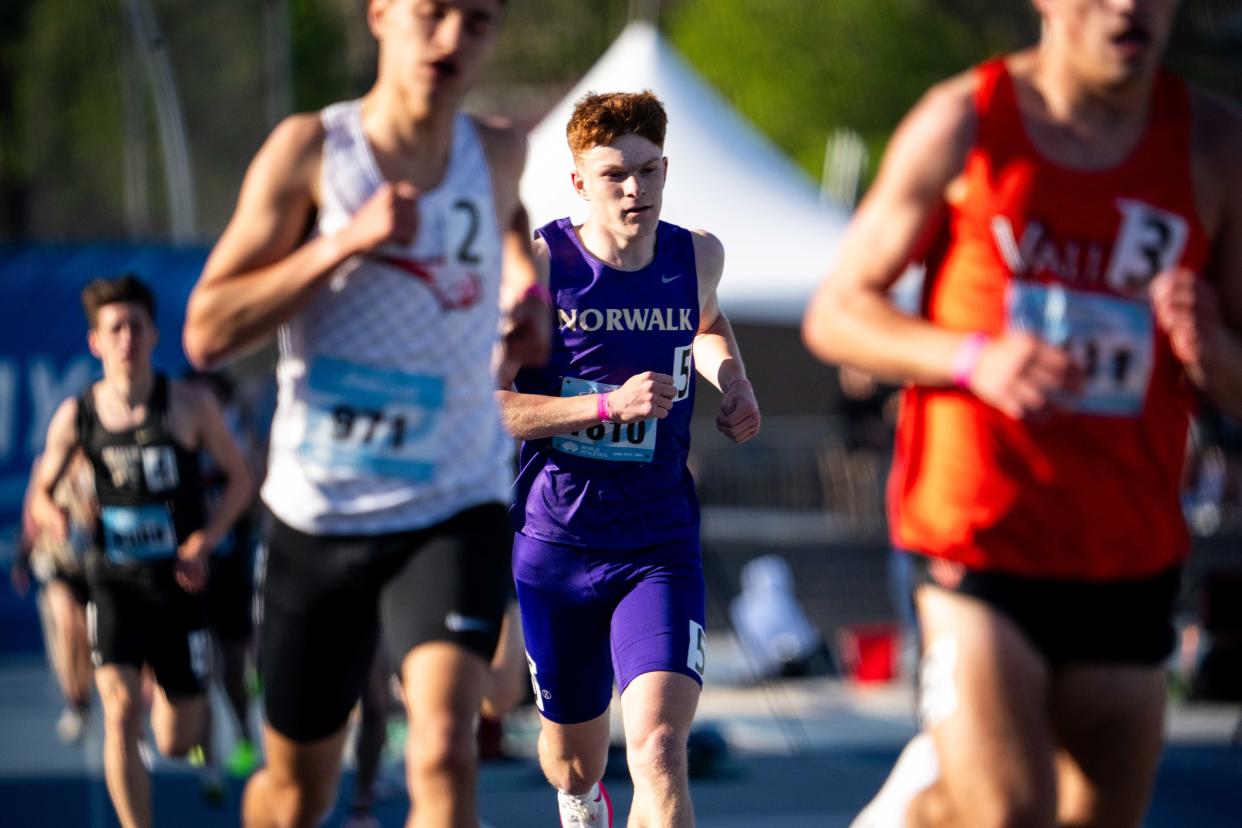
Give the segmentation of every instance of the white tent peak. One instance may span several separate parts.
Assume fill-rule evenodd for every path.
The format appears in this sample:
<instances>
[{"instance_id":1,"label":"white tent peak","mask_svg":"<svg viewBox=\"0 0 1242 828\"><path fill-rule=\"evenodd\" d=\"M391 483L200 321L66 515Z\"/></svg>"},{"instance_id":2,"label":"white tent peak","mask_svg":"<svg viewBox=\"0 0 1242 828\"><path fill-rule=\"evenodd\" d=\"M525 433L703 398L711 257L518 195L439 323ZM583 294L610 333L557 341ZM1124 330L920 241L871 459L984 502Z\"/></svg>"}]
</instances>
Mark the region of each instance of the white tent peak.
<instances>
[{"instance_id":1,"label":"white tent peak","mask_svg":"<svg viewBox=\"0 0 1242 828\"><path fill-rule=\"evenodd\" d=\"M566 144L565 127L576 101L589 92L633 92L650 89L661 99L670 115L665 151L670 163L662 217L670 222L713 232L722 240L726 253L725 275L720 288L721 304L732 318L768 321L795 321L830 263L848 215L844 207L821 204L817 188L805 174L737 112L682 58L649 21L632 21L596 63L530 134L530 154L520 190L535 227L566 214L581 222L586 211L570 186L571 155Z\"/></svg>"}]
</instances>

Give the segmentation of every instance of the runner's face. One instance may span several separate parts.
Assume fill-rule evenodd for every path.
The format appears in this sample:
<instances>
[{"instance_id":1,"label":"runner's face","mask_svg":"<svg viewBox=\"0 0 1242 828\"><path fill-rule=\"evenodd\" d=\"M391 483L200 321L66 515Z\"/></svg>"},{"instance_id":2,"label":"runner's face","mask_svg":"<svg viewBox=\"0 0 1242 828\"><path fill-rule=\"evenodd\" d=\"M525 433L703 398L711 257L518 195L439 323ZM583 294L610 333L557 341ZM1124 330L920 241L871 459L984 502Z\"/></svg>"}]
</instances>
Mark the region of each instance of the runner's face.
<instances>
[{"instance_id":1,"label":"runner's face","mask_svg":"<svg viewBox=\"0 0 1242 828\"><path fill-rule=\"evenodd\" d=\"M89 332L88 340L92 354L102 361L105 375L120 374L131 376L150 367L152 353L158 340L157 332L146 310L138 304L119 302L105 305L98 309L95 328Z\"/></svg>"},{"instance_id":2,"label":"runner's face","mask_svg":"<svg viewBox=\"0 0 1242 828\"><path fill-rule=\"evenodd\" d=\"M576 190L588 203L591 219L621 238L636 238L654 233L658 224L667 167L662 148L645 138L627 133L608 145L594 147L577 158L573 181Z\"/></svg>"},{"instance_id":3,"label":"runner's face","mask_svg":"<svg viewBox=\"0 0 1242 828\"><path fill-rule=\"evenodd\" d=\"M1156 67L1159 63L1170 33L1179 0L1035 0L1044 20L1046 38L1062 39L1076 71L1091 83L1106 86L1122 85Z\"/></svg>"},{"instance_id":4,"label":"runner's face","mask_svg":"<svg viewBox=\"0 0 1242 828\"><path fill-rule=\"evenodd\" d=\"M381 77L392 77L410 92L431 102L448 101L455 104L471 86L478 70L490 52L499 30L503 4L501 0L371 0L369 18L371 28L380 45Z\"/></svg>"}]
</instances>

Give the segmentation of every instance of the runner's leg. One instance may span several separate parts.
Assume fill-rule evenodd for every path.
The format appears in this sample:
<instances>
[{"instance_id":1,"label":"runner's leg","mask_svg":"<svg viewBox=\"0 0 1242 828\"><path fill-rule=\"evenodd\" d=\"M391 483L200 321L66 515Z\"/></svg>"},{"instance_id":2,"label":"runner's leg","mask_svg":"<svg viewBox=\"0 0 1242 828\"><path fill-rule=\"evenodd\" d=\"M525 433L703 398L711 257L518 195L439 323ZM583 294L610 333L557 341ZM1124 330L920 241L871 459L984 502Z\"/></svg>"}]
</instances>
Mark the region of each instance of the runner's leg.
<instances>
[{"instance_id":1,"label":"runner's leg","mask_svg":"<svg viewBox=\"0 0 1242 828\"><path fill-rule=\"evenodd\" d=\"M687 742L702 687L691 678L680 673L650 672L632 680L622 696L623 717L626 733L627 759L634 786L634 793L628 824L634 828L665 826L681 827L694 825L694 814L689 792L687 768Z\"/></svg>"},{"instance_id":2,"label":"runner's leg","mask_svg":"<svg viewBox=\"0 0 1242 828\"><path fill-rule=\"evenodd\" d=\"M1135 826L1142 822L1154 780L1162 746L1165 685L1163 670L1160 666L1074 666L1064 667L1055 678L1052 689L1052 715L1062 749L1058 759L1059 821L1061 825L1086 826Z\"/></svg>"},{"instance_id":3,"label":"runner's leg","mask_svg":"<svg viewBox=\"0 0 1242 828\"><path fill-rule=\"evenodd\" d=\"M404 660L403 675L409 730L407 745L407 772L414 809L407 824L412 828L476 828L478 821L475 795L476 775L474 724L487 676L487 663L482 657L447 642L429 642L414 649Z\"/></svg>"},{"instance_id":4,"label":"runner's leg","mask_svg":"<svg viewBox=\"0 0 1242 828\"><path fill-rule=\"evenodd\" d=\"M933 737L941 769L939 782L917 795L906 812L910 825L1055 825L1056 783L1053 764L1053 739L1047 714L1051 678L1043 658L1008 616L978 599L925 585L918 590L917 599L925 646L922 682L924 723Z\"/></svg>"},{"instance_id":5,"label":"runner's leg","mask_svg":"<svg viewBox=\"0 0 1242 828\"><path fill-rule=\"evenodd\" d=\"M150 780L138 754L138 738L141 725L141 676L138 668L130 665L104 664L95 671L96 682L100 694L104 720L104 768L107 787L118 818L123 828L151 828L152 814Z\"/></svg>"}]
</instances>

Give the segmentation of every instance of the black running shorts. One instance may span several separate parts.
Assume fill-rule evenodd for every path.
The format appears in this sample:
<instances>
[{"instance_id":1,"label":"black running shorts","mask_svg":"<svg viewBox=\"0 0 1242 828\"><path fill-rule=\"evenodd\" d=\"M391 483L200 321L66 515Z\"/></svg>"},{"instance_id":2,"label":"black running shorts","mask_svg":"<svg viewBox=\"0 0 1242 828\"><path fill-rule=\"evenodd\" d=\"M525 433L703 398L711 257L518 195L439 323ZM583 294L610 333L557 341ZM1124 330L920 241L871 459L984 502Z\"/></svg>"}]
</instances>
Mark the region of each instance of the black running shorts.
<instances>
[{"instance_id":1,"label":"black running shorts","mask_svg":"<svg viewBox=\"0 0 1242 828\"><path fill-rule=\"evenodd\" d=\"M252 613L253 576L252 559L248 545L243 545L227 553L214 552L210 558L209 578L206 598L209 626L219 641L226 643L244 642L253 630Z\"/></svg>"},{"instance_id":2,"label":"black running shorts","mask_svg":"<svg viewBox=\"0 0 1242 828\"><path fill-rule=\"evenodd\" d=\"M1045 579L974 569L912 553L915 589L921 586L937 587L980 600L1008 616L1053 668L1074 663L1104 664L1159 665L1172 653L1174 645L1173 608L1179 591L1181 571L1178 566L1150 576L1132 579L1100 581Z\"/></svg>"},{"instance_id":3,"label":"black running shorts","mask_svg":"<svg viewBox=\"0 0 1242 828\"><path fill-rule=\"evenodd\" d=\"M113 664L141 668L144 664L151 665L157 683L171 700L201 695L205 690L211 667L211 654L203 596L185 591L175 580L174 565L172 560L137 564L114 564L99 556L87 562L90 601L87 612L93 659L97 666Z\"/></svg>"},{"instance_id":4,"label":"black running shorts","mask_svg":"<svg viewBox=\"0 0 1242 828\"><path fill-rule=\"evenodd\" d=\"M89 588L85 573L81 571L71 572L62 571L58 569L53 574L50 581L57 581L65 585L70 591L75 601L80 605L85 606L89 601Z\"/></svg>"},{"instance_id":5,"label":"black running shorts","mask_svg":"<svg viewBox=\"0 0 1242 828\"><path fill-rule=\"evenodd\" d=\"M511 585L510 556L512 536L504 506L494 502L467 510L440 524L420 530L374 536L317 536L299 532L273 517L268 523L260 650L267 720L279 733L295 741L306 742L325 738L342 727L361 692L373 659L378 631L382 627L386 652L395 668L414 647L432 641L449 641L489 662L495 650Z\"/></svg>"}]
</instances>

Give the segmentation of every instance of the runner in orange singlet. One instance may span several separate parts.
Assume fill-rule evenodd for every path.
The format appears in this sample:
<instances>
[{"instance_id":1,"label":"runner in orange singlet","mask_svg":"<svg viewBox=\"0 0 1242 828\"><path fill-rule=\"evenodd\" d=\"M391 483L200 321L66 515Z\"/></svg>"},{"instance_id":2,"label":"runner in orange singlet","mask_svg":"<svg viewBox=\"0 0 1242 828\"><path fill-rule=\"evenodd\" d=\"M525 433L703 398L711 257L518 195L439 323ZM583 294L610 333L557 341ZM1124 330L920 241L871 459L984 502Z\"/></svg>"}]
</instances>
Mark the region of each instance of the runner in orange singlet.
<instances>
[{"instance_id":1,"label":"runner in orange singlet","mask_svg":"<svg viewBox=\"0 0 1242 828\"><path fill-rule=\"evenodd\" d=\"M818 291L804 322L804 339L816 356L907 383L889 495L894 544L916 553L917 603L924 634L921 711L926 734L912 742L889 783L855 825L1137 825L1142 817L1160 753L1164 697L1161 664L1172 649L1171 610L1189 545L1177 495L1189 414L1198 391L1232 412L1242 412L1242 166L1235 160L1242 135L1239 112L1163 71L1160 58L1175 14L1176 0L1035 0L1043 22L1040 44L939 84L913 109L895 135L879 175L850 229L836 270ZM927 265L922 311L918 318L901 314L888 302L887 289L915 257Z\"/></svg>"}]
</instances>

